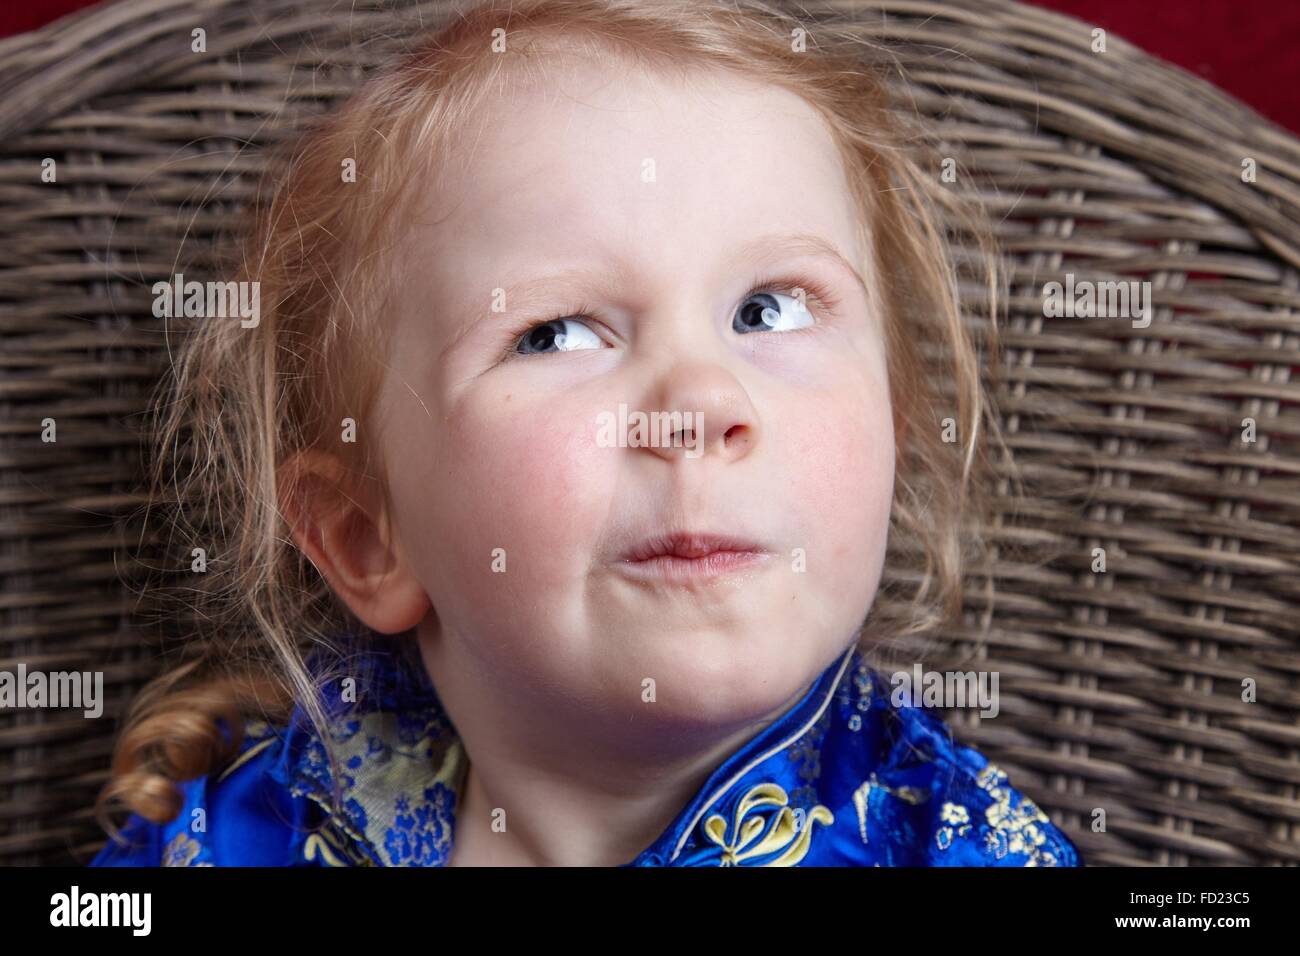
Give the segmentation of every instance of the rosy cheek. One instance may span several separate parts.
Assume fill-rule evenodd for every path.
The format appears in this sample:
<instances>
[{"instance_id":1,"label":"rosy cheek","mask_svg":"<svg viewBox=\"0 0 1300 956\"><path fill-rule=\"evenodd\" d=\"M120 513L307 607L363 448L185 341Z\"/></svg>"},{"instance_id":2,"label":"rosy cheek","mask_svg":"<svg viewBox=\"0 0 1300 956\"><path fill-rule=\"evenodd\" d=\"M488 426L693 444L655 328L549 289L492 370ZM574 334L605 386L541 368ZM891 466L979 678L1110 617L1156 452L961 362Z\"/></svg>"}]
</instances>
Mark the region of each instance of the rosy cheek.
<instances>
[{"instance_id":1,"label":"rosy cheek","mask_svg":"<svg viewBox=\"0 0 1300 956\"><path fill-rule=\"evenodd\" d=\"M489 555L495 547L505 549L508 572L517 572L521 585L525 576L536 582L564 573L566 565L594 542L595 523L603 518L599 502L608 500L609 488L602 488L609 450L595 447L595 416L566 404L546 406L503 397L474 405L467 403L448 430L445 448L443 505L448 509L450 545L468 560Z\"/></svg>"},{"instance_id":2,"label":"rosy cheek","mask_svg":"<svg viewBox=\"0 0 1300 956\"><path fill-rule=\"evenodd\" d=\"M808 449L803 467L808 477L808 494L816 502L823 537L835 571L861 568L862 561L874 556L883 544L887 531L894 473L892 423L886 402L841 404L839 413L826 416L820 429L814 433L817 447Z\"/></svg>"}]
</instances>

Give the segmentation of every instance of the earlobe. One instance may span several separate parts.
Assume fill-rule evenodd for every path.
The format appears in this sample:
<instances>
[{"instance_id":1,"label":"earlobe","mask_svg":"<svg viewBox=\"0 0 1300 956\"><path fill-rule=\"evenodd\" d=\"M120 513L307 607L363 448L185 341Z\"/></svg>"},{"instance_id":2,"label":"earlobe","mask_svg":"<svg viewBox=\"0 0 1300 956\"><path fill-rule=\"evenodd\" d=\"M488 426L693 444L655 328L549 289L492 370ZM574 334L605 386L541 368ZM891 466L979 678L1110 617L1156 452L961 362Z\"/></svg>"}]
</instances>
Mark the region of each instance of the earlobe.
<instances>
[{"instance_id":1,"label":"earlobe","mask_svg":"<svg viewBox=\"0 0 1300 956\"><path fill-rule=\"evenodd\" d=\"M347 469L339 459L326 453L310 450L297 453L281 468L280 502L294 542L325 580L333 592L368 628L383 634L397 634L415 627L430 609L430 600L397 542L385 534L386 515L377 495L365 495L348 476Z\"/></svg>"}]
</instances>

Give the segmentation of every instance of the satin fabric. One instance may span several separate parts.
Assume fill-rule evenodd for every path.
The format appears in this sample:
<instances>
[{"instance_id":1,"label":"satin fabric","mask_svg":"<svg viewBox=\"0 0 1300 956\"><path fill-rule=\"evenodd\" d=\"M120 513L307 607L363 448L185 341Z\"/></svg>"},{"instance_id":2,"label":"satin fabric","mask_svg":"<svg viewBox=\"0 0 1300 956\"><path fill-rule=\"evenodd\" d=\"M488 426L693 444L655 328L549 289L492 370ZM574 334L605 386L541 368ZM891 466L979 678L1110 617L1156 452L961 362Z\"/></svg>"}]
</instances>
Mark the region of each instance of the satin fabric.
<instances>
[{"instance_id":1,"label":"satin fabric","mask_svg":"<svg viewBox=\"0 0 1300 956\"><path fill-rule=\"evenodd\" d=\"M1083 866L1074 844L980 752L955 742L949 727L924 707L892 704L888 679L868 665L855 645L836 658L793 707L723 762L667 829L626 866ZM123 831L125 846L109 841L90 866L283 866L316 865L442 866L450 857L456 809L468 767L466 755L410 640L371 637L352 642L335 675L319 674L341 772L331 774L322 741L298 707L286 728L247 720L238 757L217 773L180 784L185 804L175 820L159 825L132 814ZM331 801L336 784L341 803L336 811Z\"/></svg>"}]
</instances>

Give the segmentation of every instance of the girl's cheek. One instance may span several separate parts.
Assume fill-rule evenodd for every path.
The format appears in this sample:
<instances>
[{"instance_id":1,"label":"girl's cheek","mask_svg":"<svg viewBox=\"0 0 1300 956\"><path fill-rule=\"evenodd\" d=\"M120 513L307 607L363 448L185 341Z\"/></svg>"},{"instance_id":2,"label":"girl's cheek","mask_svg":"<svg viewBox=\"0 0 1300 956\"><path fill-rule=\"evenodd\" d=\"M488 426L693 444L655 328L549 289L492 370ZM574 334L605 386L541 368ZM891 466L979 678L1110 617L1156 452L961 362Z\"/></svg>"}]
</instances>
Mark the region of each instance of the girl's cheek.
<instances>
[{"instance_id":1,"label":"girl's cheek","mask_svg":"<svg viewBox=\"0 0 1300 956\"><path fill-rule=\"evenodd\" d=\"M536 405L510 392L480 402L463 404L461 414L450 422L438 472L443 477L439 498L450 525L444 541L466 561L486 564L499 548L508 574L518 573L535 581L564 573L562 568L594 543L595 523L603 517L600 503L610 497L605 476L612 463L607 450L596 446L595 414L569 404Z\"/></svg>"},{"instance_id":2,"label":"girl's cheek","mask_svg":"<svg viewBox=\"0 0 1300 956\"><path fill-rule=\"evenodd\" d=\"M888 395L884 394L837 404L835 413L824 416L813 447L806 449L804 472L809 483L808 494L813 501L830 567L826 569L836 581L860 576L866 564L879 563L887 536L894 481L894 442Z\"/></svg>"}]
</instances>

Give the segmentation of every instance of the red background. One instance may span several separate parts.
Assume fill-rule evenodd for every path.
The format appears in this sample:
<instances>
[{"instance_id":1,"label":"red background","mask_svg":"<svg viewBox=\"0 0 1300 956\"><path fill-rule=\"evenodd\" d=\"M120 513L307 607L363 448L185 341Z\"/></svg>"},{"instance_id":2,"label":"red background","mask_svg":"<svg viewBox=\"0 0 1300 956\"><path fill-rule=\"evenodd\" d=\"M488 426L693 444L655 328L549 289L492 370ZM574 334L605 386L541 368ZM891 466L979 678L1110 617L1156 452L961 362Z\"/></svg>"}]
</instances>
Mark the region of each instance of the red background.
<instances>
[{"instance_id":1,"label":"red background","mask_svg":"<svg viewBox=\"0 0 1300 956\"><path fill-rule=\"evenodd\" d=\"M1300 135L1300 57L1295 52L1300 43L1300 4L1266 0L1033 0L1037 5L1057 10L1105 28L1151 53L1208 80L1243 101L1277 123ZM93 0L43 0L25 5L9 4L0 7L0 37L36 28L74 10L92 5Z\"/></svg>"},{"instance_id":2,"label":"red background","mask_svg":"<svg viewBox=\"0 0 1300 956\"><path fill-rule=\"evenodd\" d=\"M1205 78L1291 131L1300 135L1300 57L1295 52L1300 43L1300 4L1270 0L1040 0L1033 0L1037 5L1060 11L1105 28L1159 57ZM43 0L25 5L7 4L0 8L0 37L36 28L74 10L92 5L93 0Z\"/></svg>"},{"instance_id":3,"label":"red background","mask_svg":"<svg viewBox=\"0 0 1300 956\"><path fill-rule=\"evenodd\" d=\"M1033 0L1037 5L1061 11L1101 27L1158 56L1208 80L1253 107L1256 111L1300 135L1300 57L1295 52L1300 43L1300 4L1270 0L1048 0ZM0 37L36 28L74 10L92 5L92 0L42 0L33 3L0 5Z\"/></svg>"}]
</instances>

